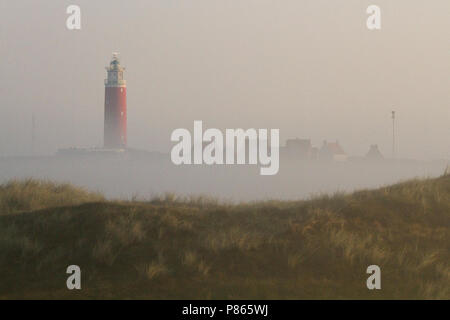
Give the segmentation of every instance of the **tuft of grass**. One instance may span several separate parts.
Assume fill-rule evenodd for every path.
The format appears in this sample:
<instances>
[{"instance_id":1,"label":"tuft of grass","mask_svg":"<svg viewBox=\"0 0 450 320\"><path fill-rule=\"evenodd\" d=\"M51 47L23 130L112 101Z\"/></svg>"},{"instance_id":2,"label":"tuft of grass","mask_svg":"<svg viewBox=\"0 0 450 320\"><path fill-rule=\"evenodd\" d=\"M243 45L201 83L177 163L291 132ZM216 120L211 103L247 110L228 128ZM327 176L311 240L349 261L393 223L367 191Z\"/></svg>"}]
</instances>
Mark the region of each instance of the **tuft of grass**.
<instances>
[{"instance_id":1,"label":"tuft of grass","mask_svg":"<svg viewBox=\"0 0 450 320\"><path fill-rule=\"evenodd\" d=\"M195 272L199 274L204 277L208 275L211 268L212 267L195 253L195 252L188 250L184 255L183 259L182 264L188 268L192 269Z\"/></svg>"},{"instance_id":2,"label":"tuft of grass","mask_svg":"<svg viewBox=\"0 0 450 320\"><path fill-rule=\"evenodd\" d=\"M155 280L167 274L168 273L168 269L163 263L159 262L152 262L149 264L143 264L138 266L137 269L140 274L147 280Z\"/></svg>"},{"instance_id":3,"label":"tuft of grass","mask_svg":"<svg viewBox=\"0 0 450 320\"><path fill-rule=\"evenodd\" d=\"M104 240L99 240L95 245L92 250L92 258L96 261L107 266L112 266L117 257L117 250L114 249L112 241L109 239L102 239Z\"/></svg>"}]
</instances>

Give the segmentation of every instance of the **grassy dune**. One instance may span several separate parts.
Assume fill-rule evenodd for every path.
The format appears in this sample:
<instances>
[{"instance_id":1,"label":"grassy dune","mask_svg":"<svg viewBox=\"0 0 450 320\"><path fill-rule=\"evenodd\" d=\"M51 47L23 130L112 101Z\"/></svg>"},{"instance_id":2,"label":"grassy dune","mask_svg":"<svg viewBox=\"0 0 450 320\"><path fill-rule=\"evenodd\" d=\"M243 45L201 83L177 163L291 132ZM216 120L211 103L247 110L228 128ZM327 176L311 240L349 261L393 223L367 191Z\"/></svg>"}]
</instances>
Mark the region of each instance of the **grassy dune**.
<instances>
[{"instance_id":1,"label":"grassy dune","mask_svg":"<svg viewBox=\"0 0 450 320\"><path fill-rule=\"evenodd\" d=\"M319 197L306 201L275 201L236 205L222 204L207 198L178 199L173 195L145 202L106 201L103 197L71 186L37 181L11 182L0 186L0 298L65 298L141 298L150 299L173 298L226 299L230 298L311 299L450 299L450 175L434 179L414 180L375 190L365 190L353 193ZM66 290L66 267L72 264L80 265L82 272L82 290ZM366 289L366 267L373 264L380 265L382 274L382 290Z\"/></svg>"}]
</instances>

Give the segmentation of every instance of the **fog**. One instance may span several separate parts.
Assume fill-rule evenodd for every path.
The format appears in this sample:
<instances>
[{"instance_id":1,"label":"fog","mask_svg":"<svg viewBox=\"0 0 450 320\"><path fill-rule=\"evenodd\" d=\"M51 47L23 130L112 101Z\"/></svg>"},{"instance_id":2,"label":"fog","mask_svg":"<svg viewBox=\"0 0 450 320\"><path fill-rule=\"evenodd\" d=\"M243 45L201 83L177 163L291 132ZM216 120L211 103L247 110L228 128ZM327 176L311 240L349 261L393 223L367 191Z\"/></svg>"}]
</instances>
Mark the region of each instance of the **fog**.
<instances>
[{"instance_id":1,"label":"fog","mask_svg":"<svg viewBox=\"0 0 450 320\"><path fill-rule=\"evenodd\" d=\"M323 194L329 194L378 187L412 178L436 177L444 173L446 161L419 162L415 161L392 161L386 160L373 162L360 159L347 162L334 162L302 161L284 158L280 159L280 172L275 176L261 176L257 165L220 165L207 166L203 165L181 166L173 165L168 155L161 154L138 156L132 154L120 156L65 156L34 158L29 157L0 160L0 181L32 177L52 180L58 182L68 182L87 188L88 190L101 192L109 198L148 200L171 192L178 196L211 196L219 200L232 202L276 199L299 200Z\"/></svg>"},{"instance_id":2,"label":"fog","mask_svg":"<svg viewBox=\"0 0 450 320\"><path fill-rule=\"evenodd\" d=\"M98 0L92 1L17 0L0 2L0 183L10 178L31 176L71 182L104 192L111 197L147 196L169 190L183 194L202 193L233 199L297 198L306 197L313 193L373 187L417 176L435 176L442 173L450 156L450 25L448 0L433 0L432 5L420 0L357 0L335 1L330 0L286 1L250 0L241 1L207 0L177 1L169 0L139 1ZM372 144L378 145L386 160L378 163L354 162L320 164L313 161L292 165L292 160L280 159L280 173L272 177L259 177L257 166L176 167L170 161L168 154L173 145L169 137L177 127L192 130L194 120L202 120L207 128L276 128L280 130L280 144L291 138L311 139L312 145L319 148L324 140L339 142L349 156L364 156ZM161 158L66 158L54 156L58 149L72 147L101 147L103 143L104 91L105 66L109 63L112 51L119 51L127 82L128 114L128 145L135 149L162 152ZM66 9L71 3L81 6L82 30L71 31L66 28ZM369 31L366 26L366 8L373 3L381 7L382 30ZM396 110L396 161L392 160L392 110ZM32 149L31 118L35 117L34 144Z\"/></svg>"}]
</instances>

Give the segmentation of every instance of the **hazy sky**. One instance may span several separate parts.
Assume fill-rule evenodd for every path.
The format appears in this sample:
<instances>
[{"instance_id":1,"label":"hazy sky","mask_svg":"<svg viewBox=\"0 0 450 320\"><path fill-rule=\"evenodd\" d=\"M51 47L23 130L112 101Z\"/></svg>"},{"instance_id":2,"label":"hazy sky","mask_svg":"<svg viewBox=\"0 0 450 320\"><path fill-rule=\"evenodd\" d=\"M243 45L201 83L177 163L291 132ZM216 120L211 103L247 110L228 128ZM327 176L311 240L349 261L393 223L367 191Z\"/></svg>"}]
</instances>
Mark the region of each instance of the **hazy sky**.
<instances>
[{"instance_id":1,"label":"hazy sky","mask_svg":"<svg viewBox=\"0 0 450 320\"><path fill-rule=\"evenodd\" d=\"M1 0L0 5L0 156L30 153L31 115L35 112L37 146L39 153L53 153L60 147L102 145L103 135L104 89L105 68L113 51L120 51L128 87L128 140L130 146L149 150L170 151L170 133L177 128L184 127L192 130L193 120L203 120L205 127L228 128L279 128L282 141L291 137L311 138L314 145L320 145L324 139L338 140L348 153L358 155L366 153L370 144L377 143L386 155L391 155L391 129L390 110L395 109L398 115L398 148L400 156L423 158L450 158L450 0L347 0L343 1L327 0L188 0L119 1ZM82 31L66 30L66 7L70 4L80 5L82 12ZM366 9L372 3L382 8L382 30L370 32L366 27Z\"/></svg>"}]
</instances>

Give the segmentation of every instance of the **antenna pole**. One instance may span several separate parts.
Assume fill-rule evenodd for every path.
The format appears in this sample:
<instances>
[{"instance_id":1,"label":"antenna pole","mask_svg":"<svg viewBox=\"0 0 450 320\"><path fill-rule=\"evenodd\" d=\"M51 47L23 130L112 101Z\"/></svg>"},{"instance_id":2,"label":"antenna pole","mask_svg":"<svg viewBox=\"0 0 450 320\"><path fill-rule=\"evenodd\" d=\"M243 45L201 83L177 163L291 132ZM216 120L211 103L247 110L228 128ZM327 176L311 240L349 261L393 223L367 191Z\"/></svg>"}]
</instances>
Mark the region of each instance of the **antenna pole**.
<instances>
[{"instance_id":1,"label":"antenna pole","mask_svg":"<svg viewBox=\"0 0 450 320\"><path fill-rule=\"evenodd\" d=\"M32 143L31 150L32 154L34 157L35 151L35 116L33 112L32 115L32 121L31 126L32 124L31 137L31 145Z\"/></svg>"},{"instance_id":2,"label":"antenna pole","mask_svg":"<svg viewBox=\"0 0 450 320\"><path fill-rule=\"evenodd\" d=\"M395 140L395 111L392 111L392 157L395 158Z\"/></svg>"}]
</instances>

